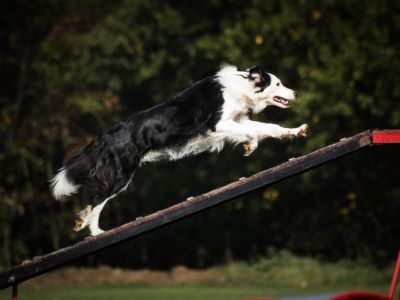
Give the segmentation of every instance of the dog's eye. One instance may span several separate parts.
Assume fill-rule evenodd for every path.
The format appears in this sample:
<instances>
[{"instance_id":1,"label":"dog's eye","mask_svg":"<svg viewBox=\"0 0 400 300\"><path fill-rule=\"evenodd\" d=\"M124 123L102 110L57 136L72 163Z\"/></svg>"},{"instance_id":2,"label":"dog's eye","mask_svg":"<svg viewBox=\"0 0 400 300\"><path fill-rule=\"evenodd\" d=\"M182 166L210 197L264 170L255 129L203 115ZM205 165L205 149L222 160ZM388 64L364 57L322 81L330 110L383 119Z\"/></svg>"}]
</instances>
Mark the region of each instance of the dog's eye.
<instances>
[{"instance_id":1,"label":"dog's eye","mask_svg":"<svg viewBox=\"0 0 400 300\"><path fill-rule=\"evenodd\" d=\"M276 82L276 86L280 86L280 85L279 81L277 84Z\"/></svg>"}]
</instances>

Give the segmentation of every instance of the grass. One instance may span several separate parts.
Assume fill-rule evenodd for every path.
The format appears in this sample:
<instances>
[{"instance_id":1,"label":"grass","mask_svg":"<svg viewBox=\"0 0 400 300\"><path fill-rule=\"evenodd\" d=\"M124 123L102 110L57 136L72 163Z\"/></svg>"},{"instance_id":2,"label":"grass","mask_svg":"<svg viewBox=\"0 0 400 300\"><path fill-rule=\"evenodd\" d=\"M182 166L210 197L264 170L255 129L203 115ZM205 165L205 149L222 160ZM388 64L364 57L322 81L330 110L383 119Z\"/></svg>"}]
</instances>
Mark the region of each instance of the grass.
<instances>
[{"instance_id":1,"label":"grass","mask_svg":"<svg viewBox=\"0 0 400 300\"><path fill-rule=\"evenodd\" d=\"M85 278L78 283L70 280L69 277L83 276L83 271L78 269L69 273L64 272L57 277L43 277L42 284L37 287L21 285L18 300L109 300L115 299L166 300L188 300L225 300L241 299L251 296L260 296L276 298L288 296L334 294L346 291L363 290L386 294L391 279L392 267L384 269L377 269L365 262L359 261L343 261L336 263L322 263L315 259L304 257L298 257L286 251L269 252L267 256L251 264L240 262L213 268L206 279L196 278L195 282L180 283L172 280L166 283L158 282L152 276L144 275L136 282L127 281L125 285L116 284L129 277L129 273L124 274L122 278L112 278L112 269L95 269L95 274ZM11 290L0 291L0 299L9 299ZM62 288L52 288L48 286L55 282L55 278L62 284ZM185 270L179 272L181 277L185 277ZM114 279L107 283L104 279ZM172 279L171 273L167 276Z\"/></svg>"},{"instance_id":2,"label":"grass","mask_svg":"<svg viewBox=\"0 0 400 300\"><path fill-rule=\"evenodd\" d=\"M100 286L96 287L82 287L50 289L42 289L38 290L21 288L18 297L21 300L114 300L112 299L125 300L137 299L144 300L188 300L229 300L241 299L251 296L267 296L276 298L285 296L323 294L333 294L354 288L325 287L291 288L280 288L253 286L209 287L203 286L166 286L162 287L118 286ZM380 286L370 287L367 290L383 293L385 292L386 287ZM11 291L0 291L0 299L9 299ZM358 287L357 290L366 288Z\"/></svg>"},{"instance_id":3,"label":"grass","mask_svg":"<svg viewBox=\"0 0 400 300\"><path fill-rule=\"evenodd\" d=\"M323 286L353 286L388 285L391 279L392 271L391 267L384 269L378 269L364 261L357 261L343 260L337 263L323 263L314 258L304 257L298 257L287 251L274 252L270 252L266 258L263 258L256 262L250 265L242 262L238 262L217 268L216 269L219 278L224 277L226 282L237 284L255 284L263 286L306 288L312 286L316 287Z\"/></svg>"}]
</instances>

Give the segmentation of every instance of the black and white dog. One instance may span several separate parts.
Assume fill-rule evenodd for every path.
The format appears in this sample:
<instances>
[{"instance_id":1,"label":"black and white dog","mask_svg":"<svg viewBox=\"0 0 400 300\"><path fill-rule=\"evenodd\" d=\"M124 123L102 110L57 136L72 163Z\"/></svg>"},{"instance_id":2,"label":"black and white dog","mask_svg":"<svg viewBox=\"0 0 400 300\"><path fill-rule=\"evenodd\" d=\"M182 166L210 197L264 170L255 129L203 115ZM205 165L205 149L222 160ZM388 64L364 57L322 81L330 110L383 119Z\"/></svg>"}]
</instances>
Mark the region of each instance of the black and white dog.
<instances>
[{"instance_id":1,"label":"black and white dog","mask_svg":"<svg viewBox=\"0 0 400 300\"><path fill-rule=\"evenodd\" d=\"M103 232L98 226L100 213L107 201L126 189L132 179L135 169L143 163L161 160L177 160L186 156L198 154L205 151L220 151L226 142L236 144L243 143L246 157L257 148L259 141L268 137L276 138L302 136L306 135L307 127L306 123L296 128L284 128L277 125L253 121L249 119L249 113L259 113L269 105L287 108L290 102L295 100L296 92L285 87L277 77L264 71L258 66L245 71L239 71L236 67L227 66L217 72L190 85L170 99L161 104L136 114L97 135L91 142L67 160L64 166L53 179L51 185L53 194L56 199L73 194L81 187L88 189L93 196L90 205L80 213L74 229L78 231L89 226L92 237Z\"/></svg>"}]
</instances>

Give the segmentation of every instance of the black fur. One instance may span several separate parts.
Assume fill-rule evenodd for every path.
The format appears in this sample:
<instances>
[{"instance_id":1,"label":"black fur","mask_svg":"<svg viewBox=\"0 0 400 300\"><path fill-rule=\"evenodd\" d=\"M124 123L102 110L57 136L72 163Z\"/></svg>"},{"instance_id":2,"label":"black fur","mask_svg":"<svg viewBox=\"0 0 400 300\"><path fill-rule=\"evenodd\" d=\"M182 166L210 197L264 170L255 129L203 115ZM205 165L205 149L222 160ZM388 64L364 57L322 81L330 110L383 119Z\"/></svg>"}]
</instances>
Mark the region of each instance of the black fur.
<instances>
[{"instance_id":1,"label":"black fur","mask_svg":"<svg viewBox=\"0 0 400 300\"><path fill-rule=\"evenodd\" d=\"M261 92L271 84L271 78L269 74L264 71L261 67L256 66L249 69L249 78L255 80L256 80L255 87L259 87L259 90L255 92L257 93ZM258 74L257 79L253 76L256 74Z\"/></svg>"},{"instance_id":2,"label":"black fur","mask_svg":"<svg viewBox=\"0 0 400 300\"><path fill-rule=\"evenodd\" d=\"M224 102L220 85L214 74L196 82L189 86L169 100L157 106L133 115L126 120L119 123L97 135L90 143L67 160L65 164L66 175L68 180L75 185L79 185L89 190L93 196L92 204L96 206L112 195L118 193L129 181L144 155L151 150L157 150L172 146L184 145L192 137L203 134L210 130L214 131L217 123L220 119L221 109Z\"/></svg>"}]
</instances>

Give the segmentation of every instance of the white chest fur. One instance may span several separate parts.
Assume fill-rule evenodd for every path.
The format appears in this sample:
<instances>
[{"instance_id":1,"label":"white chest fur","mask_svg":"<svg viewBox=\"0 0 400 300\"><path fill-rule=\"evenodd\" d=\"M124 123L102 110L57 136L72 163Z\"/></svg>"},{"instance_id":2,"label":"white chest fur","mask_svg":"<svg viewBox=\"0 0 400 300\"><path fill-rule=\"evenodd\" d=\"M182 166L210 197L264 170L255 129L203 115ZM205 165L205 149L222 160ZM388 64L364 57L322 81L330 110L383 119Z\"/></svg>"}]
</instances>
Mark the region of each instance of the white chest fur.
<instances>
[{"instance_id":1,"label":"white chest fur","mask_svg":"<svg viewBox=\"0 0 400 300\"><path fill-rule=\"evenodd\" d=\"M150 151L142 158L141 163L152 162L162 160L172 161L181 159L182 158L188 156L196 155L206 151L211 152L217 152L221 151L224 145L224 136L220 134L213 132L209 132L209 133L202 135L196 137L189 140L185 145L178 147L171 147L153 151Z\"/></svg>"}]
</instances>

